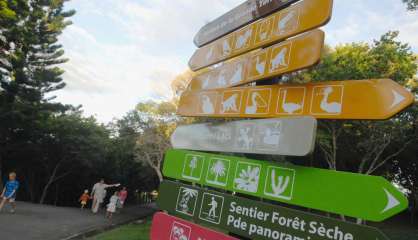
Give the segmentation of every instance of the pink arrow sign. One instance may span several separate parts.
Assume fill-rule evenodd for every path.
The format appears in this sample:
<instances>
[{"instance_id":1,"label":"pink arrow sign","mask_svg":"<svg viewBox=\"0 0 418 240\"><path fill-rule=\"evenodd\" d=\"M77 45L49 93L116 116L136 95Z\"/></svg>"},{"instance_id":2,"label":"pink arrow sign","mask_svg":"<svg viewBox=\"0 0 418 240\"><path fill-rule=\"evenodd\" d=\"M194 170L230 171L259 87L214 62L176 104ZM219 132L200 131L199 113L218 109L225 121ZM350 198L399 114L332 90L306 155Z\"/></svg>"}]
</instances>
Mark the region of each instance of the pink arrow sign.
<instances>
[{"instance_id":1,"label":"pink arrow sign","mask_svg":"<svg viewBox=\"0 0 418 240\"><path fill-rule=\"evenodd\" d=\"M155 214L153 219L151 233L151 240L215 240L238 240L236 238L204 228L195 224L188 222L161 212Z\"/></svg>"}]
</instances>

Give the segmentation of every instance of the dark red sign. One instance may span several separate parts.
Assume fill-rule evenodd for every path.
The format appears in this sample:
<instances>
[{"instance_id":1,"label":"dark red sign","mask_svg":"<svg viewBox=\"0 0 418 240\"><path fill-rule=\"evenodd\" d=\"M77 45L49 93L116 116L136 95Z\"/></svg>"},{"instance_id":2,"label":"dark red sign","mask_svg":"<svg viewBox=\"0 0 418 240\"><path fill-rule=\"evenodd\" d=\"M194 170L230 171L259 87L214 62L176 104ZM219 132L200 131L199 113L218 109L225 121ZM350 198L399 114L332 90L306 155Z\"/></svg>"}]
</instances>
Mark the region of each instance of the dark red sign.
<instances>
[{"instance_id":1,"label":"dark red sign","mask_svg":"<svg viewBox=\"0 0 418 240\"><path fill-rule=\"evenodd\" d=\"M194 42L196 46L200 47L209 43L245 25L246 25L274 12L284 8L295 2L299 0L247 0L247 1L218 18L202 27L194 39Z\"/></svg>"},{"instance_id":2,"label":"dark red sign","mask_svg":"<svg viewBox=\"0 0 418 240\"><path fill-rule=\"evenodd\" d=\"M204 228L195 224L188 222L161 212L154 214L151 232L151 240L238 240L236 238Z\"/></svg>"}]
</instances>

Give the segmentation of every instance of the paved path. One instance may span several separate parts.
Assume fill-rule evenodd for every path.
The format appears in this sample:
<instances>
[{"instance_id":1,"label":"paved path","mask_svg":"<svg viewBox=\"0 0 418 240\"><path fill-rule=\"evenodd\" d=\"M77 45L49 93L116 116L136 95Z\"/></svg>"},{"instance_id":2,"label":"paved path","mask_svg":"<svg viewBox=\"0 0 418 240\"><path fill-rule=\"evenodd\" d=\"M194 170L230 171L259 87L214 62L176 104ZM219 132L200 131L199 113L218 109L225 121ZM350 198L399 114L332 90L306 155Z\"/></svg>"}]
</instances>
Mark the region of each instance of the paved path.
<instances>
[{"instance_id":1,"label":"paved path","mask_svg":"<svg viewBox=\"0 0 418 240\"><path fill-rule=\"evenodd\" d=\"M151 207L140 206L124 208L122 213L115 215L112 223L108 220L104 218L104 210L97 215L93 215L89 210L83 210L72 208L62 208L24 203L19 202L17 212L14 214L9 213L7 206L0 214L0 240L57 240L66 239L77 234L108 227L136 220L152 214L155 210Z\"/></svg>"}]
</instances>

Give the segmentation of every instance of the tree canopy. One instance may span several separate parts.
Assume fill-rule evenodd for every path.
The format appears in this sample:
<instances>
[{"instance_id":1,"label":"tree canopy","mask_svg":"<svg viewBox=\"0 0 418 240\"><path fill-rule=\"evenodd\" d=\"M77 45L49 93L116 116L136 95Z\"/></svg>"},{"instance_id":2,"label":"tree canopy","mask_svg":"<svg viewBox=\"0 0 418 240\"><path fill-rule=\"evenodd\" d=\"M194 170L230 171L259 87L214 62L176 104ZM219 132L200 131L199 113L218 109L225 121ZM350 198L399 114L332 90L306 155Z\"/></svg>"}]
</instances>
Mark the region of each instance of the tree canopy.
<instances>
[{"instance_id":1,"label":"tree canopy","mask_svg":"<svg viewBox=\"0 0 418 240\"><path fill-rule=\"evenodd\" d=\"M418 0L402 0L403 2L407 4L408 10L414 11L412 10L418 10Z\"/></svg>"}]
</instances>

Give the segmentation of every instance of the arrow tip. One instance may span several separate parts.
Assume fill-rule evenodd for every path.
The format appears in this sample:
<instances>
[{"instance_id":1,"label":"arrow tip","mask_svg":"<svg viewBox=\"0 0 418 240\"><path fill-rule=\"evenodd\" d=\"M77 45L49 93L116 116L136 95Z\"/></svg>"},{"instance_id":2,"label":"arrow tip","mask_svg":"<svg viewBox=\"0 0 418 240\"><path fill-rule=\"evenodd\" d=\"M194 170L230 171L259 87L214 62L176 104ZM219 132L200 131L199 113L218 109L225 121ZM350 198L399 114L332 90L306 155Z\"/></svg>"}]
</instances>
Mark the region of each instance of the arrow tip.
<instances>
[{"instance_id":1,"label":"arrow tip","mask_svg":"<svg viewBox=\"0 0 418 240\"><path fill-rule=\"evenodd\" d=\"M394 90L392 90L393 96L394 97L391 107L392 108L396 106L405 100L406 98L402 95L396 91Z\"/></svg>"},{"instance_id":2,"label":"arrow tip","mask_svg":"<svg viewBox=\"0 0 418 240\"><path fill-rule=\"evenodd\" d=\"M383 190L384 190L387 196L388 201L386 206L384 210L381 212L382 214L390 210L399 205L400 205L400 203L388 190L384 188Z\"/></svg>"}]
</instances>

